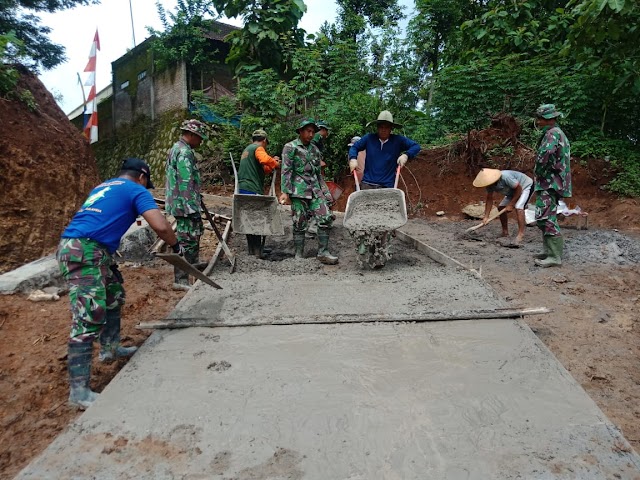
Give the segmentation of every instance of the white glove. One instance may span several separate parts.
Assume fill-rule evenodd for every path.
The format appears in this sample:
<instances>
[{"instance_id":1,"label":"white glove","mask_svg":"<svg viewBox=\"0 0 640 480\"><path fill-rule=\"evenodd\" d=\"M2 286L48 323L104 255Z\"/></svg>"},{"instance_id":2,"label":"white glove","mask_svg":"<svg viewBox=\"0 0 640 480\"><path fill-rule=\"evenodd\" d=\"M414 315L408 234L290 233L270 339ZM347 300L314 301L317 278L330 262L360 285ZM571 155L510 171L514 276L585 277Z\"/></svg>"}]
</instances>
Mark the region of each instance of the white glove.
<instances>
[{"instance_id":1,"label":"white glove","mask_svg":"<svg viewBox=\"0 0 640 480\"><path fill-rule=\"evenodd\" d=\"M357 159L353 158L349 160L349 164L350 172L352 172L357 168L358 164Z\"/></svg>"},{"instance_id":2,"label":"white glove","mask_svg":"<svg viewBox=\"0 0 640 480\"><path fill-rule=\"evenodd\" d=\"M397 164L403 167L404 167L408 160L408 156L405 154L403 154L399 156L397 160Z\"/></svg>"}]
</instances>

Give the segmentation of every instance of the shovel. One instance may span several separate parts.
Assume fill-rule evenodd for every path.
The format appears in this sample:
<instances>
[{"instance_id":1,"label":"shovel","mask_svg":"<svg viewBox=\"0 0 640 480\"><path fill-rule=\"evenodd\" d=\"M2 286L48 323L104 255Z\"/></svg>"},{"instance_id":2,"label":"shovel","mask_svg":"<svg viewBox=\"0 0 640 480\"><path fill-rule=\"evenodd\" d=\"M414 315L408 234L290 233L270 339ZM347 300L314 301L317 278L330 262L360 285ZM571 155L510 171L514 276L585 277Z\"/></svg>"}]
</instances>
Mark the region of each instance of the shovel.
<instances>
[{"instance_id":1,"label":"shovel","mask_svg":"<svg viewBox=\"0 0 640 480\"><path fill-rule=\"evenodd\" d=\"M183 256L173 253L157 253L155 256L164 260L192 276L217 289L222 289L222 287L220 286L189 263Z\"/></svg>"},{"instance_id":2,"label":"shovel","mask_svg":"<svg viewBox=\"0 0 640 480\"><path fill-rule=\"evenodd\" d=\"M503 214L506 210L507 209L503 209L491 215L487 220L486 223L481 223L475 226L469 228L464 232L467 233L472 232L486 225Z\"/></svg>"}]
</instances>

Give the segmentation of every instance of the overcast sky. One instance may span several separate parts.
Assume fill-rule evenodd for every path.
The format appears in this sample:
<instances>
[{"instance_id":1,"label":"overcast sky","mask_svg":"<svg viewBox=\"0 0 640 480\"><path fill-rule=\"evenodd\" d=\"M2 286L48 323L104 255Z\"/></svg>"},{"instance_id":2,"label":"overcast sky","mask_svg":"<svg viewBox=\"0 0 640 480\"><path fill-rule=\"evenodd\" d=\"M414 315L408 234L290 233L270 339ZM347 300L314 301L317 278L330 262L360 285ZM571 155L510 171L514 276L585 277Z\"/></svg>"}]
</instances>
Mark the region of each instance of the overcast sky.
<instances>
[{"instance_id":1,"label":"overcast sky","mask_svg":"<svg viewBox=\"0 0 640 480\"><path fill-rule=\"evenodd\" d=\"M82 104L82 92L77 80L77 73L80 72L84 83L86 76L83 71L87 63L92 41L97 26L99 33L101 48L97 55L97 92L108 86L111 81L111 62L125 54L133 45L129 0L102 0L102 4L77 8L52 14L41 15L42 23L52 28L50 39L54 42L62 45L66 48L67 62L50 71L43 73L40 78L48 89L55 95L62 95L60 105L64 112L68 113ZM156 0L131 0L132 5L136 44L141 43L148 35L146 26L162 29L155 5ZM306 0L307 11L299 25L309 33L316 33L324 21L332 22L336 15L336 5L334 0ZM169 11L173 11L176 5L176 0L161 0L162 5ZM241 27L241 22L237 19L231 20L220 20Z\"/></svg>"}]
</instances>

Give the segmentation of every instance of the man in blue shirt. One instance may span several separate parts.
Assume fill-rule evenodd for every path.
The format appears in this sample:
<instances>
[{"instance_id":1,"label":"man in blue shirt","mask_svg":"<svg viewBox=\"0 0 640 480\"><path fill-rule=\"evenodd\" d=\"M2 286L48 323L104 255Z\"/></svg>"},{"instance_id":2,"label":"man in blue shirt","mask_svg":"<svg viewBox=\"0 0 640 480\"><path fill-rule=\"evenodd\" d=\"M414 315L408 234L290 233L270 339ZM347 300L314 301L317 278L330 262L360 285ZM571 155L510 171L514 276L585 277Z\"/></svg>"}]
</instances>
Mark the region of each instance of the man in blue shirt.
<instances>
[{"instance_id":1,"label":"man in blue shirt","mask_svg":"<svg viewBox=\"0 0 640 480\"><path fill-rule=\"evenodd\" d=\"M419 144L409 138L391 133L393 128L402 128L402 125L394 123L392 114L385 110L380 113L376 121L378 131L374 134L367 134L351 146L349 150L349 166L352 173L357 168L358 164L357 160L358 152L366 150L366 159L361 187L365 189L370 188L390 188L394 187L397 165L404 166L409 158L413 158L419 153L421 148Z\"/></svg>"},{"instance_id":2,"label":"man in blue shirt","mask_svg":"<svg viewBox=\"0 0 640 480\"><path fill-rule=\"evenodd\" d=\"M121 307L124 303L125 293L122 285L123 279L113 258L123 236L139 215L143 216L159 237L169 244L175 253L184 254L184 249L179 243L170 225L158 208L154 199L147 189L154 188L149 166L141 159L129 158L124 161L118 177L106 181L95 187L63 233L56 255L63 276L69 284L70 290L69 295L72 313L72 324L68 347L68 367L70 382L69 403L83 410L91 405L98 395L89 386L93 340L99 339L101 345L99 359L108 363L118 357L130 356L136 351L137 347L121 347L120 342Z\"/></svg>"}]
</instances>

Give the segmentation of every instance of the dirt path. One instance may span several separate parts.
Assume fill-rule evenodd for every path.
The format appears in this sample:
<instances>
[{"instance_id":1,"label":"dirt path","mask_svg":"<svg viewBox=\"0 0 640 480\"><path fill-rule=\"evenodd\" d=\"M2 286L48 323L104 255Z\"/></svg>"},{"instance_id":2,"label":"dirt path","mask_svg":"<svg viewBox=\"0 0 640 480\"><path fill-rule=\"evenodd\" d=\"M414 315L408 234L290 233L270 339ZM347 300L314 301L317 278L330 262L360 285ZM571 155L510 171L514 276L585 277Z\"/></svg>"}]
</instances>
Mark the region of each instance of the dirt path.
<instances>
[{"instance_id":1,"label":"dirt path","mask_svg":"<svg viewBox=\"0 0 640 480\"><path fill-rule=\"evenodd\" d=\"M410 232L419 231L427 242L464 263L482 269L482 275L511 306L546 306L555 310L551 315L525 317L525 321L583 387L609 418L617 425L636 450L640 450L640 330L638 313L640 282L640 237L636 234L625 234L610 230L579 230L564 228L566 241L565 260L561 268L540 269L534 265L532 255L540 249L539 231L535 228L527 228L524 247L519 249L506 248L498 245L495 238L500 234L500 226L497 222L479 230L478 240L461 240L459 233L478 222L452 222L443 220L422 223L432 228L425 230L416 225L406 229ZM515 226L510 224L514 235Z\"/></svg>"}]
</instances>

